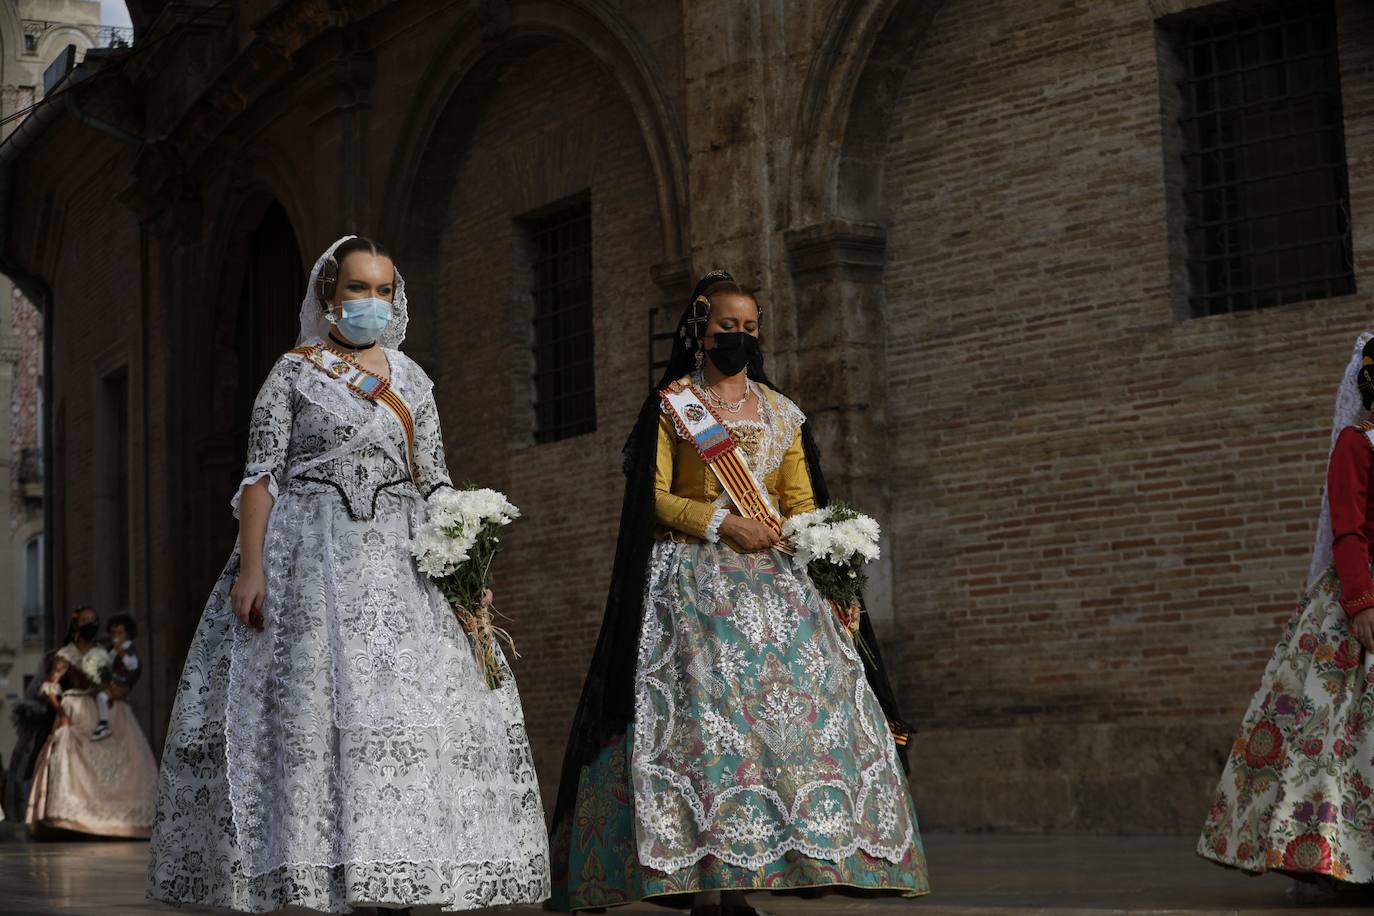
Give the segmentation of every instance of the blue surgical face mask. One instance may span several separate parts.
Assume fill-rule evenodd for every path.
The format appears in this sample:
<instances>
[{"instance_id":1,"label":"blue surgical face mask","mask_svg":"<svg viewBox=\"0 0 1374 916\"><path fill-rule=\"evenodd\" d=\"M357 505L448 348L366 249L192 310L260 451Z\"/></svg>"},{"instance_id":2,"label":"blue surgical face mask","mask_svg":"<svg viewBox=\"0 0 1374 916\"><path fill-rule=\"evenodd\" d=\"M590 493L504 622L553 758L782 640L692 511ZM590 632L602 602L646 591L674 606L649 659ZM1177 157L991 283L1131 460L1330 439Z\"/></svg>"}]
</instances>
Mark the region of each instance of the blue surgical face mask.
<instances>
[{"instance_id":1,"label":"blue surgical face mask","mask_svg":"<svg viewBox=\"0 0 1374 916\"><path fill-rule=\"evenodd\" d=\"M362 344L370 344L377 340L392 318L391 303L377 298L345 299L341 304L341 316L336 322L341 333L350 341Z\"/></svg>"}]
</instances>

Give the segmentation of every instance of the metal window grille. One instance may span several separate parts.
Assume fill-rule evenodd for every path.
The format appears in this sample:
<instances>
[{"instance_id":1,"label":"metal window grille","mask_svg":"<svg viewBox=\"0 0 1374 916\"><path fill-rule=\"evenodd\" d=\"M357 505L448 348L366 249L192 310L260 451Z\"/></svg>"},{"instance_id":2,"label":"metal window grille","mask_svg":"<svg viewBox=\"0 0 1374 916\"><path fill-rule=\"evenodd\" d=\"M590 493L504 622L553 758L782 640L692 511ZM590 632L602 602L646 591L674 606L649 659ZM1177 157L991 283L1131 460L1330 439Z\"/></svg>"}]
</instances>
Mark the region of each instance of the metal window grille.
<instances>
[{"instance_id":1,"label":"metal window grille","mask_svg":"<svg viewBox=\"0 0 1374 916\"><path fill-rule=\"evenodd\" d=\"M592 295L592 263L590 202L583 201L527 223L532 255L533 343L533 387L536 443L550 442L595 431L595 370Z\"/></svg>"},{"instance_id":2,"label":"metal window grille","mask_svg":"<svg viewBox=\"0 0 1374 916\"><path fill-rule=\"evenodd\" d=\"M1300 0L1296 2L1227 4L1188 14L1174 33L1183 62L1183 115L1188 295L1191 314L1197 317L1349 294L1355 292L1342 104L1337 55L1335 14L1331 0Z\"/></svg>"},{"instance_id":3,"label":"metal window grille","mask_svg":"<svg viewBox=\"0 0 1374 916\"><path fill-rule=\"evenodd\" d=\"M677 336L676 330L658 331L658 317L663 308L655 307L649 310L648 346L649 382L650 387L656 384L671 360L672 348Z\"/></svg>"}]
</instances>

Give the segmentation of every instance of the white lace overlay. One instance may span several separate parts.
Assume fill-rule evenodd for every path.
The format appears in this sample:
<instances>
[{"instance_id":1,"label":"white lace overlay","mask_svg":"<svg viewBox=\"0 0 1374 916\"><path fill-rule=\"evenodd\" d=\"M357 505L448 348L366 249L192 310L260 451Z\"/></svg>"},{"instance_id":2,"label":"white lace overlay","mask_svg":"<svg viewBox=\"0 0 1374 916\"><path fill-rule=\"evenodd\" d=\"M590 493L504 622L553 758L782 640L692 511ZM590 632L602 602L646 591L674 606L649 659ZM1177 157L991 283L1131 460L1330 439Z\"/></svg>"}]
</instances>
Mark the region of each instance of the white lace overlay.
<instances>
[{"instance_id":1,"label":"white lace overlay","mask_svg":"<svg viewBox=\"0 0 1374 916\"><path fill-rule=\"evenodd\" d=\"M1356 383L1356 376L1362 364L1362 352L1365 345L1374 335L1370 332L1364 332L1357 337L1351 357L1344 372L1336 395L1328 457L1334 449L1335 444L1342 430L1361 421L1366 413ZM1330 506L1324 485L1314 547L1306 586L1309 590L1333 563L1333 549Z\"/></svg>"},{"instance_id":2,"label":"white lace overlay","mask_svg":"<svg viewBox=\"0 0 1374 916\"><path fill-rule=\"evenodd\" d=\"M707 526L704 539L708 542L715 543L719 541L719 537L720 527L729 513L729 509L724 507L716 509L711 518Z\"/></svg>"},{"instance_id":3,"label":"white lace overlay","mask_svg":"<svg viewBox=\"0 0 1374 916\"><path fill-rule=\"evenodd\" d=\"M906 785L880 705L869 687L857 651L805 574L775 551L740 555L722 543L656 543L648 576L636 674L632 767L638 853L642 865L669 872L689 867L709 854L738 867L760 868L791 851L836 862L858 851L899 863L911 850L915 834ZM782 399L754 426L761 430L742 451L760 480L780 465L802 419L800 411L781 413L791 403ZM732 422L732 435L746 423Z\"/></svg>"},{"instance_id":4,"label":"white lace overlay","mask_svg":"<svg viewBox=\"0 0 1374 916\"><path fill-rule=\"evenodd\" d=\"M235 519L240 518L240 507L242 496L248 487L262 480L266 479L269 493L274 503L279 498L280 492L278 484L271 471L258 471L247 476L243 479L232 497L230 504L232 514Z\"/></svg>"},{"instance_id":5,"label":"white lace overlay","mask_svg":"<svg viewBox=\"0 0 1374 916\"><path fill-rule=\"evenodd\" d=\"M514 685L495 691L487 689L462 632L441 597L419 578L408 555L409 536L424 518L420 502L392 500L369 523L354 523L334 495L288 493L272 516L265 550L269 599L264 608L265 630L259 633L240 626L232 629L227 706L237 712L226 719L226 763L235 832L247 875L261 875L284 866L428 860L441 850L453 861L505 861L526 868L543 850L542 812Z\"/></svg>"}]
</instances>

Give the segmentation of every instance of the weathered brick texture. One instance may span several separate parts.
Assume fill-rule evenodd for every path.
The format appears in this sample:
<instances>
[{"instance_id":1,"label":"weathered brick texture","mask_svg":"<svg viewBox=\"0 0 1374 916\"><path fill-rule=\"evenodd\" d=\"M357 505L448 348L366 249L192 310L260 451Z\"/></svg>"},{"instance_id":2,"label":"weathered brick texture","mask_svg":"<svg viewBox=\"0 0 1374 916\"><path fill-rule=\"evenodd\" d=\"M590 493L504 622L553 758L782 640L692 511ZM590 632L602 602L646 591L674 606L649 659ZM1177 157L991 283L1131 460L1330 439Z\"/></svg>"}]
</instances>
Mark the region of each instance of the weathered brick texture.
<instances>
[{"instance_id":1,"label":"weathered brick texture","mask_svg":"<svg viewBox=\"0 0 1374 916\"><path fill-rule=\"evenodd\" d=\"M1148 9L1133 3L1003 3L946 3L932 24L892 123L885 170L890 259L886 275L896 577L904 602L897 626L905 694L926 730L917 743L923 816L932 823L1168 830L1196 826L1235 729L1306 575L1325 464L1332 399L1355 334L1370 324L1366 295L1197 320L1180 320L1172 289L1164 169L1155 33ZM1359 287L1367 286L1374 188L1368 168L1373 20L1361 4L1340 4L1341 44Z\"/></svg>"}]
</instances>

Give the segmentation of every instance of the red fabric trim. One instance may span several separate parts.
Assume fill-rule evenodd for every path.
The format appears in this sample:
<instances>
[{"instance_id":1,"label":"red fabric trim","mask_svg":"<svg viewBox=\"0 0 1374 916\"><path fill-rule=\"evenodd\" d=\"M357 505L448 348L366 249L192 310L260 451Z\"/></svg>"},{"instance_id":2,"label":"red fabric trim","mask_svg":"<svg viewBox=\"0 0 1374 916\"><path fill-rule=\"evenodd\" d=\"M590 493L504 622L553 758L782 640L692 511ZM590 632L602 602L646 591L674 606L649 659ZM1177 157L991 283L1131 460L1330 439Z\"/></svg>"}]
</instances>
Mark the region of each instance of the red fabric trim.
<instances>
[{"instance_id":1,"label":"red fabric trim","mask_svg":"<svg viewBox=\"0 0 1374 916\"><path fill-rule=\"evenodd\" d=\"M660 395L661 406L671 419L680 436L690 444L706 464L711 464L721 455L733 450L736 446L720 417L690 384L679 381L661 390ZM698 400L725 433L725 439L720 446L714 447L708 452L704 452L697 444L695 438L689 433L674 407L668 402L668 395L691 386Z\"/></svg>"}]
</instances>

